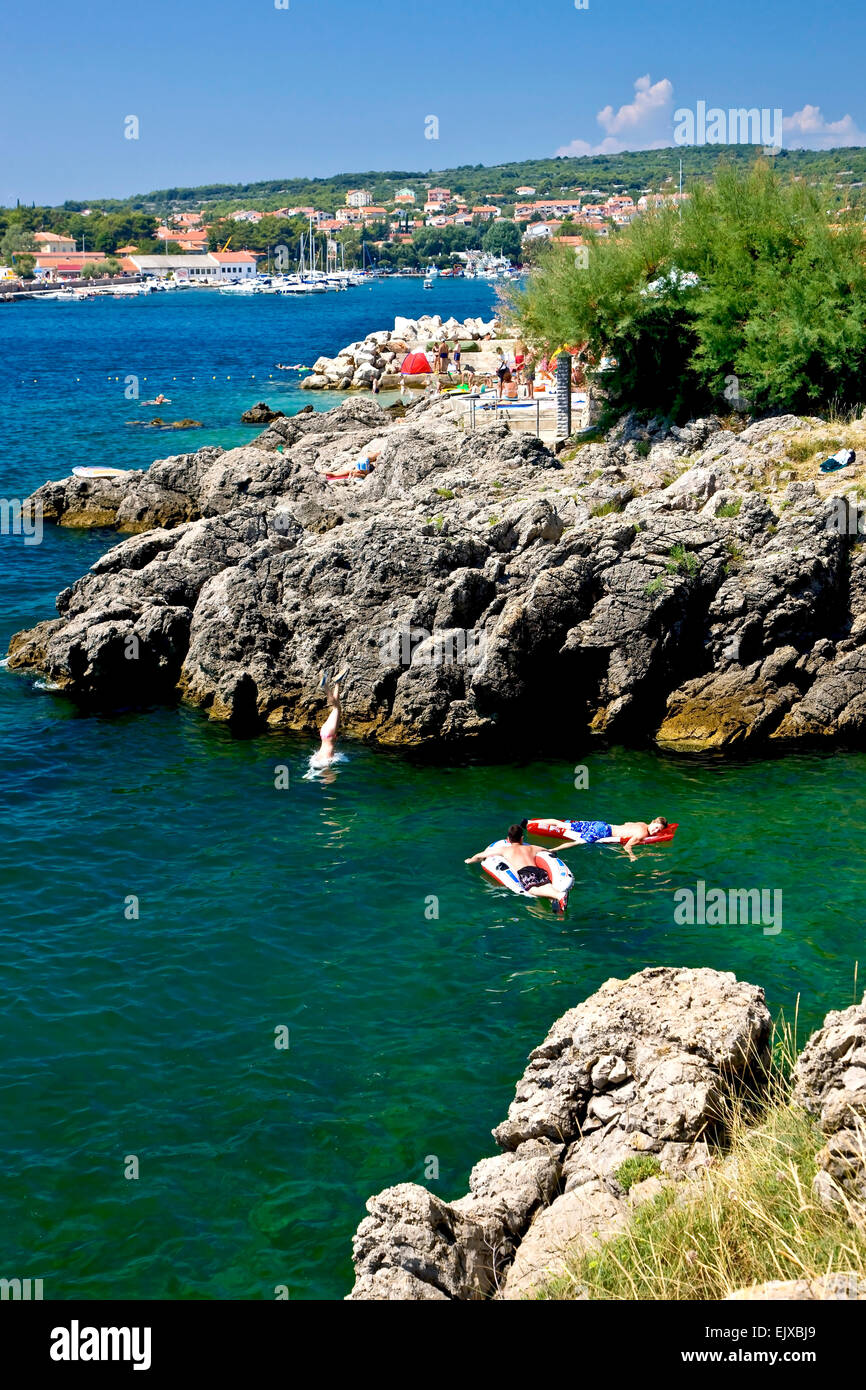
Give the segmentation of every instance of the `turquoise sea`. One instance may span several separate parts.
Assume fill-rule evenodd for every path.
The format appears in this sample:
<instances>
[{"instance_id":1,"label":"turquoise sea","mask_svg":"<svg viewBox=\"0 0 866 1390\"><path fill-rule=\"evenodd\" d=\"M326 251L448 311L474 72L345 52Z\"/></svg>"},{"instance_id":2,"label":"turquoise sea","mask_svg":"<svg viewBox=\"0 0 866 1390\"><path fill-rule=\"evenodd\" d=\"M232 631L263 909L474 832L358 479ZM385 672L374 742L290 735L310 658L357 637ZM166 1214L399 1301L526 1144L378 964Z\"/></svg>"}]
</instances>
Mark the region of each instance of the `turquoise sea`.
<instances>
[{"instance_id":1,"label":"turquoise sea","mask_svg":"<svg viewBox=\"0 0 866 1390\"><path fill-rule=\"evenodd\" d=\"M557 1016L610 978L666 962L728 969L765 987L773 1014L798 1015L801 1040L829 1009L852 1003L863 940L865 757L857 752L808 753L732 763L590 747L576 732L557 761L525 762L519 747L507 763L433 766L351 743L333 784L303 781L310 742L275 734L241 741L185 709L88 718L28 677L0 670L0 748L3 757L2 916L0 920L0 1162L3 1178L0 1275L44 1279L45 1298L271 1299L280 1284L296 1299L340 1299L351 1287L350 1238L371 1193L439 1166L432 1188L446 1198L462 1195L471 1164L494 1148L488 1131L503 1117L528 1053ZM232 444L254 435L236 423L241 410L259 398L289 409L310 399L272 373L274 361L311 361L405 312L488 313L492 297L487 286L400 281L303 301L222 297L202 292L124 302L0 306L0 497L17 498L77 463L140 465L209 440ZM494 887L462 862L516 818L537 814L678 819L674 844L640 851L638 864L604 847L570 851L577 882L565 920ZM38 547L0 535L0 640L53 612L53 597L116 540L113 534L48 530ZM781 890L783 930L770 936L759 926L677 926L673 892L702 880L710 887ZM207 428L185 436L127 426L143 409L122 395L127 373L172 396L171 417L198 417ZM589 788L575 790L575 766L587 767ZM287 790L275 786L281 766L290 769Z\"/></svg>"}]
</instances>

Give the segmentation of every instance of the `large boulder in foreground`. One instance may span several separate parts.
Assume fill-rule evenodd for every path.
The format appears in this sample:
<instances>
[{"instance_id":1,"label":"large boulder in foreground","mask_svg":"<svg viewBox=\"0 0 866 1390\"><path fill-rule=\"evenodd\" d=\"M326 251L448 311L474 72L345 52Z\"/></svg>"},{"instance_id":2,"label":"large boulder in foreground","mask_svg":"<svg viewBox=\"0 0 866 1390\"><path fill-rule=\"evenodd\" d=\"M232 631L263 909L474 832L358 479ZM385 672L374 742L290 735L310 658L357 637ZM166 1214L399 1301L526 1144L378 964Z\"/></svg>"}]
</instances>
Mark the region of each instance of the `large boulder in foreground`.
<instances>
[{"instance_id":1,"label":"large boulder in foreground","mask_svg":"<svg viewBox=\"0 0 866 1390\"><path fill-rule=\"evenodd\" d=\"M418 1185L403 1183L371 1198L354 1242L355 1300L447 1298L461 1300L526 1297L564 1267L565 1254L617 1233L627 1217L626 1189L616 1176L626 1159L653 1154L658 1171L677 1181L700 1169L708 1157L707 1136L723 1133L727 1103L742 1087L758 1087L768 1060L770 1019L761 990L721 971L666 968L648 969L623 981L609 980L595 995L563 1016L532 1055L506 1119L493 1133L503 1152L475 1165L467 1196L445 1203Z\"/></svg>"},{"instance_id":2,"label":"large boulder in foreground","mask_svg":"<svg viewBox=\"0 0 866 1390\"><path fill-rule=\"evenodd\" d=\"M794 1099L819 1121L828 1142L817 1156L819 1170L814 1181L815 1196L822 1202L831 1204L849 1201L866 1203L866 1004L865 1000L842 1011L828 1013L821 1029L813 1034L796 1064Z\"/></svg>"}]
</instances>

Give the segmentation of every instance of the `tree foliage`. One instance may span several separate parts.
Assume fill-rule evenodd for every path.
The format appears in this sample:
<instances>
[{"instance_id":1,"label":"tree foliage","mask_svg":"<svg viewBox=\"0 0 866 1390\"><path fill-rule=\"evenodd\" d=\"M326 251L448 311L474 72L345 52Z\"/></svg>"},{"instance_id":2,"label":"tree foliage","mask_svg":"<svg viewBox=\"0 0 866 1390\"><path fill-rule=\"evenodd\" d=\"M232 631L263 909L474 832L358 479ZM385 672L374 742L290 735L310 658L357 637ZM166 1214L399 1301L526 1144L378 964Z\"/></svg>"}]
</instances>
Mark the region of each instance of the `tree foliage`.
<instances>
[{"instance_id":1,"label":"tree foliage","mask_svg":"<svg viewBox=\"0 0 866 1390\"><path fill-rule=\"evenodd\" d=\"M777 171L760 162L747 171L723 166L712 182L696 186L680 212L669 210L639 218L619 234L592 239L585 267L571 249L552 247L513 304L525 337L538 346L587 343L591 357L612 356L617 364L603 378L612 406L661 412L677 417L745 402L756 411L787 410L806 412L835 400L853 405L863 400L866 386L866 259L862 223L853 219L832 221L818 192L801 182L783 182Z\"/></svg>"}]
</instances>

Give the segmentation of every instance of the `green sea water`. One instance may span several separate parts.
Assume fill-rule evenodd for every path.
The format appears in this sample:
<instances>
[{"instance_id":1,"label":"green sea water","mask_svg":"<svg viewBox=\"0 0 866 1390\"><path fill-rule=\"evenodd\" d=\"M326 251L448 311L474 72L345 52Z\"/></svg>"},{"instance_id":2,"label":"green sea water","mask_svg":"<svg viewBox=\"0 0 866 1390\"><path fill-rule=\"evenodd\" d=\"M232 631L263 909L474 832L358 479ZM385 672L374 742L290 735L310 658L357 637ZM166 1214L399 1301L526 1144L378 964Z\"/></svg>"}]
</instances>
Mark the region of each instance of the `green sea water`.
<instances>
[{"instance_id":1,"label":"green sea water","mask_svg":"<svg viewBox=\"0 0 866 1390\"><path fill-rule=\"evenodd\" d=\"M472 1163L495 1150L489 1130L504 1117L527 1056L557 1017L612 977L660 964L718 967L764 986L773 1015L798 1016L800 1041L828 1010L852 1003L863 938L865 755L809 752L756 761L679 759L649 751L591 748L575 730L555 760L526 761L519 746L499 764L433 765L349 742L333 783L304 780L311 741L272 733L243 741L183 708L87 718L28 676L0 671L0 747L3 753L2 918L0 922L0 1160L3 1176L0 1276L43 1278L45 1298L271 1299L282 1284L294 1299L340 1299L351 1286L350 1239L369 1195L392 1183L421 1180L446 1199L463 1194ZM489 883L463 860L525 814L645 819L658 813L681 824L673 844L638 850L637 864L610 847L576 848L567 854L577 880L564 920ZM53 595L115 541L112 535L51 532L27 554L5 537L1 636L50 613ZM781 893L781 931L755 925L678 925L674 894L701 881L709 888L760 888ZM16 441L22 477L46 461L22 434Z\"/></svg>"}]
</instances>

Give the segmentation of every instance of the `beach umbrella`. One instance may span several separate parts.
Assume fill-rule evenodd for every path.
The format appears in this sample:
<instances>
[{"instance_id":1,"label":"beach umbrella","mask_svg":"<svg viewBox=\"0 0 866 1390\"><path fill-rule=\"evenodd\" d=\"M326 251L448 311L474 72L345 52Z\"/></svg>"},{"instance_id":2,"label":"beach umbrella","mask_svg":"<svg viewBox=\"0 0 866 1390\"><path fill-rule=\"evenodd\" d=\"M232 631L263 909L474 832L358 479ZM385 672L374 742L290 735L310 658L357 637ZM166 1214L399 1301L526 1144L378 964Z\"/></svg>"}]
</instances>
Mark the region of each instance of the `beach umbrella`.
<instances>
[{"instance_id":1,"label":"beach umbrella","mask_svg":"<svg viewBox=\"0 0 866 1390\"><path fill-rule=\"evenodd\" d=\"M405 375L413 375L425 373L430 373L432 369L426 356L423 352L409 352L401 364L401 373Z\"/></svg>"}]
</instances>

